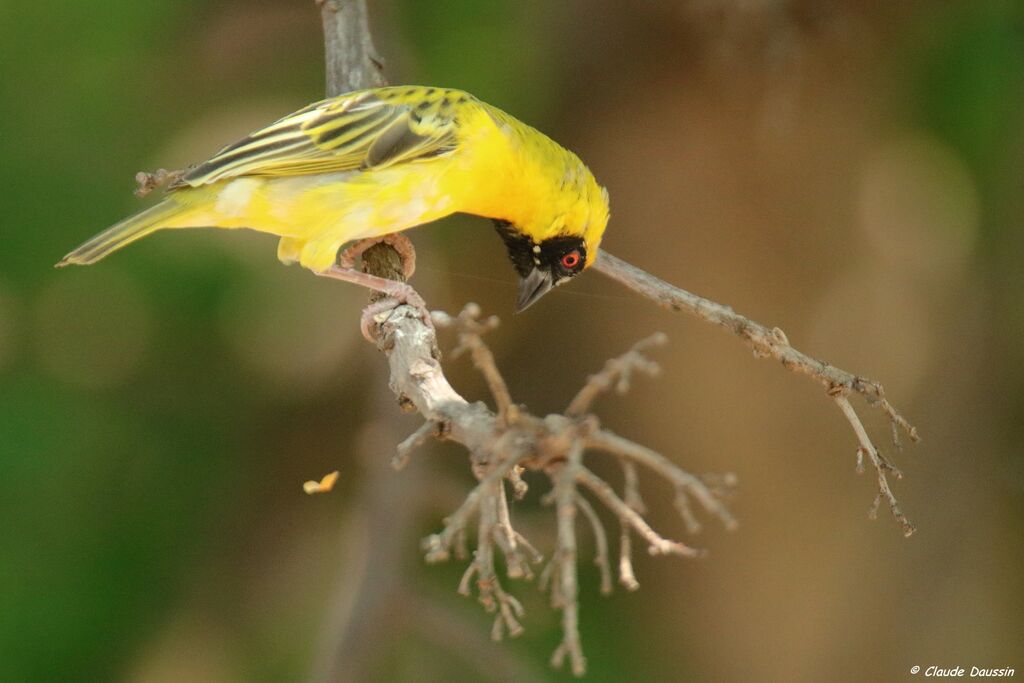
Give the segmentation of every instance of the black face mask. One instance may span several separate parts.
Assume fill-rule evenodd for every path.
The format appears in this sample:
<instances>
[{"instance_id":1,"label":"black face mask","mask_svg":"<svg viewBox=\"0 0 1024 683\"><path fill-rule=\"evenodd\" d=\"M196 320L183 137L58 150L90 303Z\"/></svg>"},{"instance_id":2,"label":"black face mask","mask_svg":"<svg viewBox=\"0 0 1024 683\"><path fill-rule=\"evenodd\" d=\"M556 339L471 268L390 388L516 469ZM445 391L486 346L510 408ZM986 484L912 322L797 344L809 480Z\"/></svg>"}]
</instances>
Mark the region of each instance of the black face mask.
<instances>
[{"instance_id":1,"label":"black face mask","mask_svg":"<svg viewBox=\"0 0 1024 683\"><path fill-rule=\"evenodd\" d=\"M519 277L516 307L518 312L532 305L555 286L574 277L583 270L586 260L586 250L582 238L569 236L556 236L539 243L535 242L509 222L495 220L495 228L505 244L510 259Z\"/></svg>"}]
</instances>

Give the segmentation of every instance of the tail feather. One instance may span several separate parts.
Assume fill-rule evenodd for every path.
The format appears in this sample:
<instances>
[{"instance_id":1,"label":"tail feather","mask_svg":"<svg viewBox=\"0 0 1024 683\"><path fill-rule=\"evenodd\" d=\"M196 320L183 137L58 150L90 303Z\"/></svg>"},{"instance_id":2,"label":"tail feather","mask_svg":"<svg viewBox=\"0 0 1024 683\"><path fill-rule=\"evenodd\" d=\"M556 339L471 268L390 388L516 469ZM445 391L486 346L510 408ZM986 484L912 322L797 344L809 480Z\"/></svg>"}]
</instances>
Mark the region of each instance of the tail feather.
<instances>
[{"instance_id":1,"label":"tail feather","mask_svg":"<svg viewBox=\"0 0 1024 683\"><path fill-rule=\"evenodd\" d=\"M119 249L155 231L168 226L169 219L188 209L174 200L168 199L160 203L128 218L89 239L64 257L55 267L63 267L71 264L82 265L92 264Z\"/></svg>"}]
</instances>

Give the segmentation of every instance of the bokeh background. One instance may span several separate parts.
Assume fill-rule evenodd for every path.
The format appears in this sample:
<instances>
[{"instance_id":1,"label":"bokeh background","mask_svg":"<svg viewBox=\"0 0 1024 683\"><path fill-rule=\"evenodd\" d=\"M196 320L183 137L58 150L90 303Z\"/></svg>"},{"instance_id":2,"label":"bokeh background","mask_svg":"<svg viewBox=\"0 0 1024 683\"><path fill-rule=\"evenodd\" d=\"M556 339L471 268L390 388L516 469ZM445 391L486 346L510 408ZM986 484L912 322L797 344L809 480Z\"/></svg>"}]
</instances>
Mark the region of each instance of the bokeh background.
<instances>
[{"instance_id":1,"label":"bokeh background","mask_svg":"<svg viewBox=\"0 0 1024 683\"><path fill-rule=\"evenodd\" d=\"M640 591L599 597L589 538L582 532L582 632L592 680L903 680L913 665L1024 667L1024 524L1024 231L1024 4L1010 0L851 2L808 0L570 1L386 0L371 3L374 34L392 81L460 86L536 125L579 153L611 192L613 216L605 244L610 251L678 284L784 329L798 348L884 382L891 399L916 423L925 440L895 457L907 476L895 489L919 533L906 540L886 513L869 522L873 477L854 474L855 437L817 385L758 359L718 329L664 312L590 273L521 316L512 316L513 275L488 221L459 216L413 234L422 264L415 281L433 307L455 311L470 300L504 320L491 340L515 397L540 414L561 409L588 373L651 331L668 332L663 375L598 405L606 425L665 453L692 472L735 471L737 533L710 528L696 541L713 551L705 562L640 557ZM558 619L532 585L514 585L528 609L523 638L494 647L480 606L455 594L461 565L424 566L417 546L472 485L464 453L449 445L425 448L401 474L388 467L395 445L419 424L393 406L381 356L359 337L356 321L366 293L277 264L272 237L204 231L158 234L89 269L52 270L52 263L83 239L144 204L132 196L134 172L195 162L254 128L322 96L320 17L311 0L108 0L102 3L0 3L0 230L0 679L7 681L286 681L321 676L336 655L345 680L562 680L546 663L559 638ZM515 517L541 547L549 547L551 512L539 505L540 479ZM680 536L666 488L648 479L646 495L659 528ZM448 364L449 376L466 397L487 399L481 381L462 359ZM333 494L307 498L300 485L335 468L342 474ZM865 412L878 443L888 443L885 420Z\"/></svg>"}]
</instances>

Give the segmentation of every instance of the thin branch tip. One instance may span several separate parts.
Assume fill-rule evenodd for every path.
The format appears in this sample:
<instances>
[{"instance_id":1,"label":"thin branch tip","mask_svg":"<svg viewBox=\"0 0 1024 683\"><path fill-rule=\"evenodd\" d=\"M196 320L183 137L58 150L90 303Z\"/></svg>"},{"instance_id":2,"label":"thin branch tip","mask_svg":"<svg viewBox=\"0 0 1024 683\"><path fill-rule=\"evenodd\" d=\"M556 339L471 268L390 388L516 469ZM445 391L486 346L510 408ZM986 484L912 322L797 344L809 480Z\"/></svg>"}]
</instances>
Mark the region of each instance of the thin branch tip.
<instances>
[{"instance_id":1,"label":"thin branch tip","mask_svg":"<svg viewBox=\"0 0 1024 683\"><path fill-rule=\"evenodd\" d=\"M890 487L886 472L890 473L899 480L903 478L902 472L884 457L871 441L859 417L846 396L841 394L834 396L834 400L851 426L859 442L857 453L857 472L863 472L865 458L876 468L878 492L868 512L870 519L877 519L877 512L883 500L887 502L894 520L901 526L905 537L909 537L915 532L915 528L906 517Z\"/></svg>"},{"instance_id":2,"label":"thin branch tip","mask_svg":"<svg viewBox=\"0 0 1024 683\"><path fill-rule=\"evenodd\" d=\"M901 479L902 473L883 457L870 441L848 398L853 393L860 394L869 405L882 411L890 421L894 446L900 450L899 432L903 432L915 443L921 440L917 429L896 410L886 397L881 383L846 371L802 353L792 346L785 332L779 327L768 327L735 312L732 308L693 294L670 284L602 250L593 266L596 270L663 307L670 310L686 312L704 321L729 330L749 344L757 356L776 359L789 371L811 377L824 385L829 396L837 402L853 428L864 452L858 454L858 471L863 471L863 461L865 454L878 471L880 495L888 502L895 518L903 527L905 535L913 534L913 528L901 511L885 477L886 470Z\"/></svg>"}]
</instances>

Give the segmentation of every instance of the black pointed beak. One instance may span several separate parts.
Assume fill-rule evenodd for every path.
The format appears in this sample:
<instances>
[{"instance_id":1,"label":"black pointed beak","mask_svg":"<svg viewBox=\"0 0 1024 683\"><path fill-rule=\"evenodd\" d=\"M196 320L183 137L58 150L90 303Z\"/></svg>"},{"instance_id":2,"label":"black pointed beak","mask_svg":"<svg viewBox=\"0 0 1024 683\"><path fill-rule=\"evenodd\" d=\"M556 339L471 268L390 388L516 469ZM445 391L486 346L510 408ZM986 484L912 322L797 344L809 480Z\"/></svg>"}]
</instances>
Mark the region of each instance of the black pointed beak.
<instances>
[{"instance_id":1,"label":"black pointed beak","mask_svg":"<svg viewBox=\"0 0 1024 683\"><path fill-rule=\"evenodd\" d=\"M553 280L552 276L549 272L537 269L533 269L528 276L519 279L518 292L516 306L517 312L521 312L537 301L553 287Z\"/></svg>"}]
</instances>

